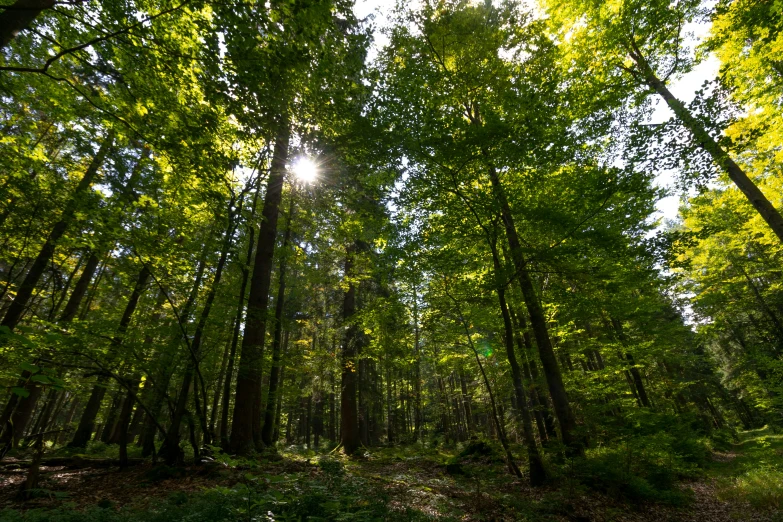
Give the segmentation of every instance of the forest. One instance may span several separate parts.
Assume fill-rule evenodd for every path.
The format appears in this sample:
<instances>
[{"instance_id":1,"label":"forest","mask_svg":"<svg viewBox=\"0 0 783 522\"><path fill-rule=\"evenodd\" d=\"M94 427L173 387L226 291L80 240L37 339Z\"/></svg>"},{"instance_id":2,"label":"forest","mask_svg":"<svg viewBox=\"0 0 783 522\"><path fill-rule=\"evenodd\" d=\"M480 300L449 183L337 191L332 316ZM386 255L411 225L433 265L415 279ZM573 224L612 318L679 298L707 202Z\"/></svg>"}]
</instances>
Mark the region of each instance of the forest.
<instances>
[{"instance_id":1,"label":"forest","mask_svg":"<svg viewBox=\"0 0 783 522\"><path fill-rule=\"evenodd\" d=\"M1 0L0 28L0 521L532 521L783 521L783 8L772 0L378 0L375 14L361 16L353 0ZM707 62L717 64L692 96L685 98L674 87ZM662 218L660 201L679 197L677 217Z\"/></svg>"}]
</instances>

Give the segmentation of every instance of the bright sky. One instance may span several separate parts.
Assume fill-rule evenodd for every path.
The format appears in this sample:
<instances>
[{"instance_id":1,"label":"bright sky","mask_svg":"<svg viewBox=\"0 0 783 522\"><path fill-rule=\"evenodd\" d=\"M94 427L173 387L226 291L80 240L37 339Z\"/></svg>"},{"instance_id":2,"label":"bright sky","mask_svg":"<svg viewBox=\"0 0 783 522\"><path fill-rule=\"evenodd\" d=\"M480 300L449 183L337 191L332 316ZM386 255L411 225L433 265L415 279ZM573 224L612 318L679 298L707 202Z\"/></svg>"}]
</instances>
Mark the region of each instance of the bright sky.
<instances>
[{"instance_id":1,"label":"bright sky","mask_svg":"<svg viewBox=\"0 0 783 522\"><path fill-rule=\"evenodd\" d=\"M675 96L686 103L692 100L696 92L706 80L714 79L717 75L719 64L716 58L712 56L700 64L690 73L672 83L669 88ZM371 58L389 41L378 29L384 26L388 20L388 13L394 8L395 0L356 0L354 11L357 17L361 20L371 15L374 17L375 33L374 49L370 53ZM670 189L673 195L662 199L657 204L658 216L666 220L672 220L677 217L680 197L674 190L674 171L668 171L657 174L656 182L658 186ZM708 34L709 26L705 24L687 24L684 33L693 33L694 39L688 43L693 48ZM652 118L652 122L662 122L674 116L662 100L658 97L656 108Z\"/></svg>"}]
</instances>

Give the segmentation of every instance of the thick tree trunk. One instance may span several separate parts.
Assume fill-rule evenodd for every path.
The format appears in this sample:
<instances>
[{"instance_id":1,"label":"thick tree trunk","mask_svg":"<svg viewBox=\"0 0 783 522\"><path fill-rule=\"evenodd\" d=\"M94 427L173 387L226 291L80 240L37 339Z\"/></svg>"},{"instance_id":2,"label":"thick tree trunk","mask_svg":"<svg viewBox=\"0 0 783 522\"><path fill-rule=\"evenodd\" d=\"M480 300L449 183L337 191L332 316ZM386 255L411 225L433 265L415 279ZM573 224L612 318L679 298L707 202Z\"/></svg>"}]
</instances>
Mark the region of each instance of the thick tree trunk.
<instances>
[{"instance_id":1,"label":"thick tree trunk","mask_svg":"<svg viewBox=\"0 0 783 522\"><path fill-rule=\"evenodd\" d=\"M352 322L356 309L356 285L351 279L353 275L354 256L356 249L355 244L347 248L344 270L345 277L349 282L343 301L343 321L345 332L342 349L341 404L341 437L344 453L351 456L358 448L360 443L359 439L356 380L357 376L358 327Z\"/></svg>"},{"instance_id":2,"label":"thick tree trunk","mask_svg":"<svg viewBox=\"0 0 783 522\"><path fill-rule=\"evenodd\" d=\"M25 29L45 10L53 8L55 4L55 0L17 0L15 3L0 10L0 49L5 48L21 31Z\"/></svg>"},{"instance_id":3,"label":"thick tree trunk","mask_svg":"<svg viewBox=\"0 0 783 522\"><path fill-rule=\"evenodd\" d=\"M229 446L228 422L232 383L238 343L245 305L245 299L249 276L248 268L253 257L255 229L253 223L259 190L255 190L248 230L248 245L245 263L242 268L242 277L231 343L224 384L219 435L221 447L227 450Z\"/></svg>"},{"instance_id":4,"label":"thick tree trunk","mask_svg":"<svg viewBox=\"0 0 783 522\"><path fill-rule=\"evenodd\" d=\"M230 443L231 451L240 454L247 454L262 447L261 432L261 381L264 343L267 323L267 313L274 253L276 242L277 224L289 146L290 130L286 121L281 127L277 135L264 204L252 280L251 280L241 355L239 361Z\"/></svg>"},{"instance_id":5,"label":"thick tree trunk","mask_svg":"<svg viewBox=\"0 0 783 522\"><path fill-rule=\"evenodd\" d=\"M264 421L261 434L264 445L270 447L273 443L272 438L274 430L274 417L277 405L277 396L278 392L283 331L283 315L285 302L286 282L287 252L291 235L291 227L293 218L295 193L292 191L285 232L283 242L278 275L279 283L275 306L275 326L272 349L272 361L269 379L269 388L264 416Z\"/></svg>"},{"instance_id":6,"label":"thick tree trunk","mask_svg":"<svg viewBox=\"0 0 783 522\"><path fill-rule=\"evenodd\" d=\"M544 311L529 273L508 201L497 172L492 164L488 169L495 197L499 204L509 246L516 273L531 322L540 358L555 411L560 427L563 442L572 454L582 454L584 449L581 443L574 434L576 423L568 398L548 331Z\"/></svg>"}]
</instances>

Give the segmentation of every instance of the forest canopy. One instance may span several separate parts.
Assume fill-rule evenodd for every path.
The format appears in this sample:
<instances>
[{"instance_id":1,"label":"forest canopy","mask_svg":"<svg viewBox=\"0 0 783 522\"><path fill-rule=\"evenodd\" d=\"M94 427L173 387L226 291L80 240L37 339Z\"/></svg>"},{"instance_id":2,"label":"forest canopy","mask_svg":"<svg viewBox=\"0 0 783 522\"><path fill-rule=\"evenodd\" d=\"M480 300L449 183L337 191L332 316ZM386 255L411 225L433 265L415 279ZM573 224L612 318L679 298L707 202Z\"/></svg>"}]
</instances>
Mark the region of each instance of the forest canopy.
<instances>
[{"instance_id":1,"label":"forest canopy","mask_svg":"<svg viewBox=\"0 0 783 522\"><path fill-rule=\"evenodd\" d=\"M634 502L687 503L676 482L702 476L716 458L760 430L774 438L783 426L783 200L783 5L764 1L427 0L383 5L385 17L358 18L352 0L78 0L4 0L0 13L0 457L26 472L0 479L0 488L24 503L58 487L47 468L95 456L94 466L136 467L174 479L220 463L227 470L225 495L260 495L252 509L277 517L373 520L441 516L405 502L351 504L343 469L394 451L432 460L457 481L496 469L503 483L573 493L573 483ZM302 477L294 501L280 488L273 498L242 469L273 469L300 459L320 459L315 483ZM708 59L720 66L689 100L677 98L671 87ZM760 506L783 508L783 469L770 463L757 482L767 489ZM491 515L470 513L464 519L538 519L521 511L508 494ZM672 194L681 199L677 218L663 221L655 205ZM301 492L320 480L343 501ZM226 506L235 515L202 515L204 520L247 519Z\"/></svg>"}]
</instances>

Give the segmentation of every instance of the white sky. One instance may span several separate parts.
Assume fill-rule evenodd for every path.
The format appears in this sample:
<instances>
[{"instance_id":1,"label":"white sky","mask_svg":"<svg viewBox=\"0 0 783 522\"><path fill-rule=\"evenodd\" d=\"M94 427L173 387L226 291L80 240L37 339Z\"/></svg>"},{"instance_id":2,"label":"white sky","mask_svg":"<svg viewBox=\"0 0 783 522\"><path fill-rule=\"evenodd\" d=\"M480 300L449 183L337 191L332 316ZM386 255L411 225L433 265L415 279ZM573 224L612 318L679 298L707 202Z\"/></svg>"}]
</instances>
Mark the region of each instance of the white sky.
<instances>
[{"instance_id":1,"label":"white sky","mask_svg":"<svg viewBox=\"0 0 783 522\"><path fill-rule=\"evenodd\" d=\"M717 75L719 65L718 61L713 55L701 63L690 73L671 83L670 89L675 96L685 103L692 101L696 91L701 87L704 81L714 79ZM356 0L354 12L359 19L363 19L371 15L374 17L375 33L374 49L370 50L370 58L374 57L378 50L388 43L388 38L379 31L388 21L388 15L395 5L395 0ZM659 173L655 180L658 186L670 189L672 195L662 199L657 203L657 218L672 220L677 217L681 197L674 191L674 171ZM693 33L694 39L687 43L693 48L709 33L709 25L703 24L687 24L684 33ZM660 98L656 97L656 108L651 121L657 123L665 121L673 116L670 110ZM406 0L413 3L418 0Z\"/></svg>"}]
</instances>

